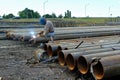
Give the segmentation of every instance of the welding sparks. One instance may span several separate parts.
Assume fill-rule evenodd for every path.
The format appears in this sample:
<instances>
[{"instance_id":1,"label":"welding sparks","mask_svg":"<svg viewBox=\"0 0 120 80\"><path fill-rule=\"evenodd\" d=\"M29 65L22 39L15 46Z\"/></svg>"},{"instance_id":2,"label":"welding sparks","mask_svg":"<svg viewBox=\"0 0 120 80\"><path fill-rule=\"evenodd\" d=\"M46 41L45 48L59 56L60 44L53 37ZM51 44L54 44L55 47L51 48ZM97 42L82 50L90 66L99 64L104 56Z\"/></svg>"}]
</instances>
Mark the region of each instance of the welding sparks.
<instances>
[{"instance_id":1,"label":"welding sparks","mask_svg":"<svg viewBox=\"0 0 120 80\"><path fill-rule=\"evenodd\" d=\"M34 35L31 37L36 38L36 36Z\"/></svg>"},{"instance_id":2,"label":"welding sparks","mask_svg":"<svg viewBox=\"0 0 120 80\"><path fill-rule=\"evenodd\" d=\"M30 33L32 36L32 38L36 38L35 34L32 30Z\"/></svg>"}]
</instances>

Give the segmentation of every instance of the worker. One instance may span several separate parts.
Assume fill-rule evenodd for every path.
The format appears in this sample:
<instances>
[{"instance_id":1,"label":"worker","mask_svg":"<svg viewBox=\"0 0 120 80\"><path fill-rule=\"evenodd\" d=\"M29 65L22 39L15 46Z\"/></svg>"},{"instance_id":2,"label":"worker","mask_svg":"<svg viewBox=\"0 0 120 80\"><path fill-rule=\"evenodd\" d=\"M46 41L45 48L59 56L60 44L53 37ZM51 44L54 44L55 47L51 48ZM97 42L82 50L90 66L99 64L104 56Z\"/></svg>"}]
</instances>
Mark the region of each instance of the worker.
<instances>
[{"instance_id":1,"label":"worker","mask_svg":"<svg viewBox=\"0 0 120 80\"><path fill-rule=\"evenodd\" d=\"M45 38L50 38L52 43L54 43L53 36L54 38L54 27L52 22L48 20L47 21L45 17L41 17L40 20L40 24L45 25L44 27L44 31L39 32L38 34L45 36Z\"/></svg>"}]
</instances>

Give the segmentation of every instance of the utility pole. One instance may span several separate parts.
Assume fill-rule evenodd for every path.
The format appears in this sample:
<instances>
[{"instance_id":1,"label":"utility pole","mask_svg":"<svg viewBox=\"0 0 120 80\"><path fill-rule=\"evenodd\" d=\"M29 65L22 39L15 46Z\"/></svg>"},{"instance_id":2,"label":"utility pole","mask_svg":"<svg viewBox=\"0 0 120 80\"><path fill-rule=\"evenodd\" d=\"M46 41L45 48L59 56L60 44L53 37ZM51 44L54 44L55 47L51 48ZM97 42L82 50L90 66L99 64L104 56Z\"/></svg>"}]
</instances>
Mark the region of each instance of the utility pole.
<instances>
[{"instance_id":1,"label":"utility pole","mask_svg":"<svg viewBox=\"0 0 120 80\"><path fill-rule=\"evenodd\" d=\"M43 12L45 16L45 4L49 1L47 0L43 3Z\"/></svg>"},{"instance_id":2,"label":"utility pole","mask_svg":"<svg viewBox=\"0 0 120 80\"><path fill-rule=\"evenodd\" d=\"M86 16L87 10L86 12L87 8L88 4L89 6L89 3L85 5L85 18Z\"/></svg>"}]
</instances>

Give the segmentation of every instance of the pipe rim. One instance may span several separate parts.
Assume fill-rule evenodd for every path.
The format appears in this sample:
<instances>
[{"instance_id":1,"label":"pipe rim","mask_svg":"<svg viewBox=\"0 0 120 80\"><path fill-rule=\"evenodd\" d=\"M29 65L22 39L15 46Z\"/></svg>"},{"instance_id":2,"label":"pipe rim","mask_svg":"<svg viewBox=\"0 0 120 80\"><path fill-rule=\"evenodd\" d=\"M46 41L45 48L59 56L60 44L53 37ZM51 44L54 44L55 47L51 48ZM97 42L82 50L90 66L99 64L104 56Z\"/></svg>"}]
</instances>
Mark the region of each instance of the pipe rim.
<instances>
[{"instance_id":1,"label":"pipe rim","mask_svg":"<svg viewBox=\"0 0 120 80\"><path fill-rule=\"evenodd\" d=\"M47 44L44 44L43 48L46 52L47 50Z\"/></svg>"},{"instance_id":2,"label":"pipe rim","mask_svg":"<svg viewBox=\"0 0 120 80\"><path fill-rule=\"evenodd\" d=\"M97 80L98 79L102 79L104 76L104 69L102 64L99 60L97 64L93 66L93 72Z\"/></svg>"},{"instance_id":3,"label":"pipe rim","mask_svg":"<svg viewBox=\"0 0 120 80\"><path fill-rule=\"evenodd\" d=\"M61 66L65 66L66 62L65 61L65 57L63 52L61 50L58 54L58 57L59 63Z\"/></svg>"},{"instance_id":4,"label":"pipe rim","mask_svg":"<svg viewBox=\"0 0 120 80\"><path fill-rule=\"evenodd\" d=\"M89 68L88 63L85 57L81 56L79 57L77 62L78 66L77 66L80 73L85 74L88 72Z\"/></svg>"},{"instance_id":5,"label":"pipe rim","mask_svg":"<svg viewBox=\"0 0 120 80\"><path fill-rule=\"evenodd\" d=\"M52 48L49 44L47 50L49 56L52 57L53 53L53 52Z\"/></svg>"},{"instance_id":6,"label":"pipe rim","mask_svg":"<svg viewBox=\"0 0 120 80\"><path fill-rule=\"evenodd\" d=\"M68 67L70 71L71 69L71 71L75 69L75 62L73 56L70 54L68 54L66 58L67 67Z\"/></svg>"},{"instance_id":7,"label":"pipe rim","mask_svg":"<svg viewBox=\"0 0 120 80\"><path fill-rule=\"evenodd\" d=\"M63 49L61 46L58 46L57 51L58 54L61 50L68 50L68 48L67 47Z\"/></svg>"},{"instance_id":8,"label":"pipe rim","mask_svg":"<svg viewBox=\"0 0 120 80\"><path fill-rule=\"evenodd\" d=\"M19 40L24 41L24 37L23 36L19 38L21 39Z\"/></svg>"},{"instance_id":9,"label":"pipe rim","mask_svg":"<svg viewBox=\"0 0 120 80\"><path fill-rule=\"evenodd\" d=\"M60 46L58 46L57 50L58 54L62 49L62 47Z\"/></svg>"}]
</instances>

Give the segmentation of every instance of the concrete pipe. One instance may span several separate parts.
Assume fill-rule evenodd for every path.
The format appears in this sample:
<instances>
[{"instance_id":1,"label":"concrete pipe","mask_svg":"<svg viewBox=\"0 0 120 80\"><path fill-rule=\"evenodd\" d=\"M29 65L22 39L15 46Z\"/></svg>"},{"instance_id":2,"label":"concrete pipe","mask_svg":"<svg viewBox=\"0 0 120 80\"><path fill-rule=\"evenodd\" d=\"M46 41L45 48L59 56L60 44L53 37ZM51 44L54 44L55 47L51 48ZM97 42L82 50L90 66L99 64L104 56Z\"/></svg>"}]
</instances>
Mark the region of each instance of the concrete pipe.
<instances>
[{"instance_id":1,"label":"concrete pipe","mask_svg":"<svg viewBox=\"0 0 120 80\"><path fill-rule=\"evenodd\" d=\"M107 78L108 78L120 75L120 54L118 55L109 56L101 58L101 60L99 60L97 64L96 64L92 67L93 69L93 73L95 76L97 80L99 80L103 79L107 80Z\"/></svg>"},{"instance_id":2,"label":"concrete pipe","mask_svg":"<svg viewBox=\"0 0 120 80\"><path fill-rule=\"evenodd\" d=\"M113 49L111 48L106 48L104 49L95 49L89 50L78 52L74 52L67 55L66 60L67 65L70 70L72 70L76 69L78 64L79 64L79 60L78 62L80 56L90 54L94 54L95 53L109 51L113 51ZM82 62L82 61L81 60L81 62ZM79 68L79 67L78 66L78 68Z\"/></svg>"},{"instance_id":3,"label":"concrete pipe","mask_svg":"<svg viewBox=\"0 0 120 80\"><path fill-rule=\"evenodd\" d=\"M77 63L78 69L80 72L80 73L85 74L89 73L90 65L93 60L93 58L99 57L103 57L108 56L120 54L120 50L118 50L112 51L112 49L108 49L107 52L99 52L101 51L97 52L93 53L95 54L91 53L93 54L83 55L79 56Z\"/></svg>"}]
</instances>

